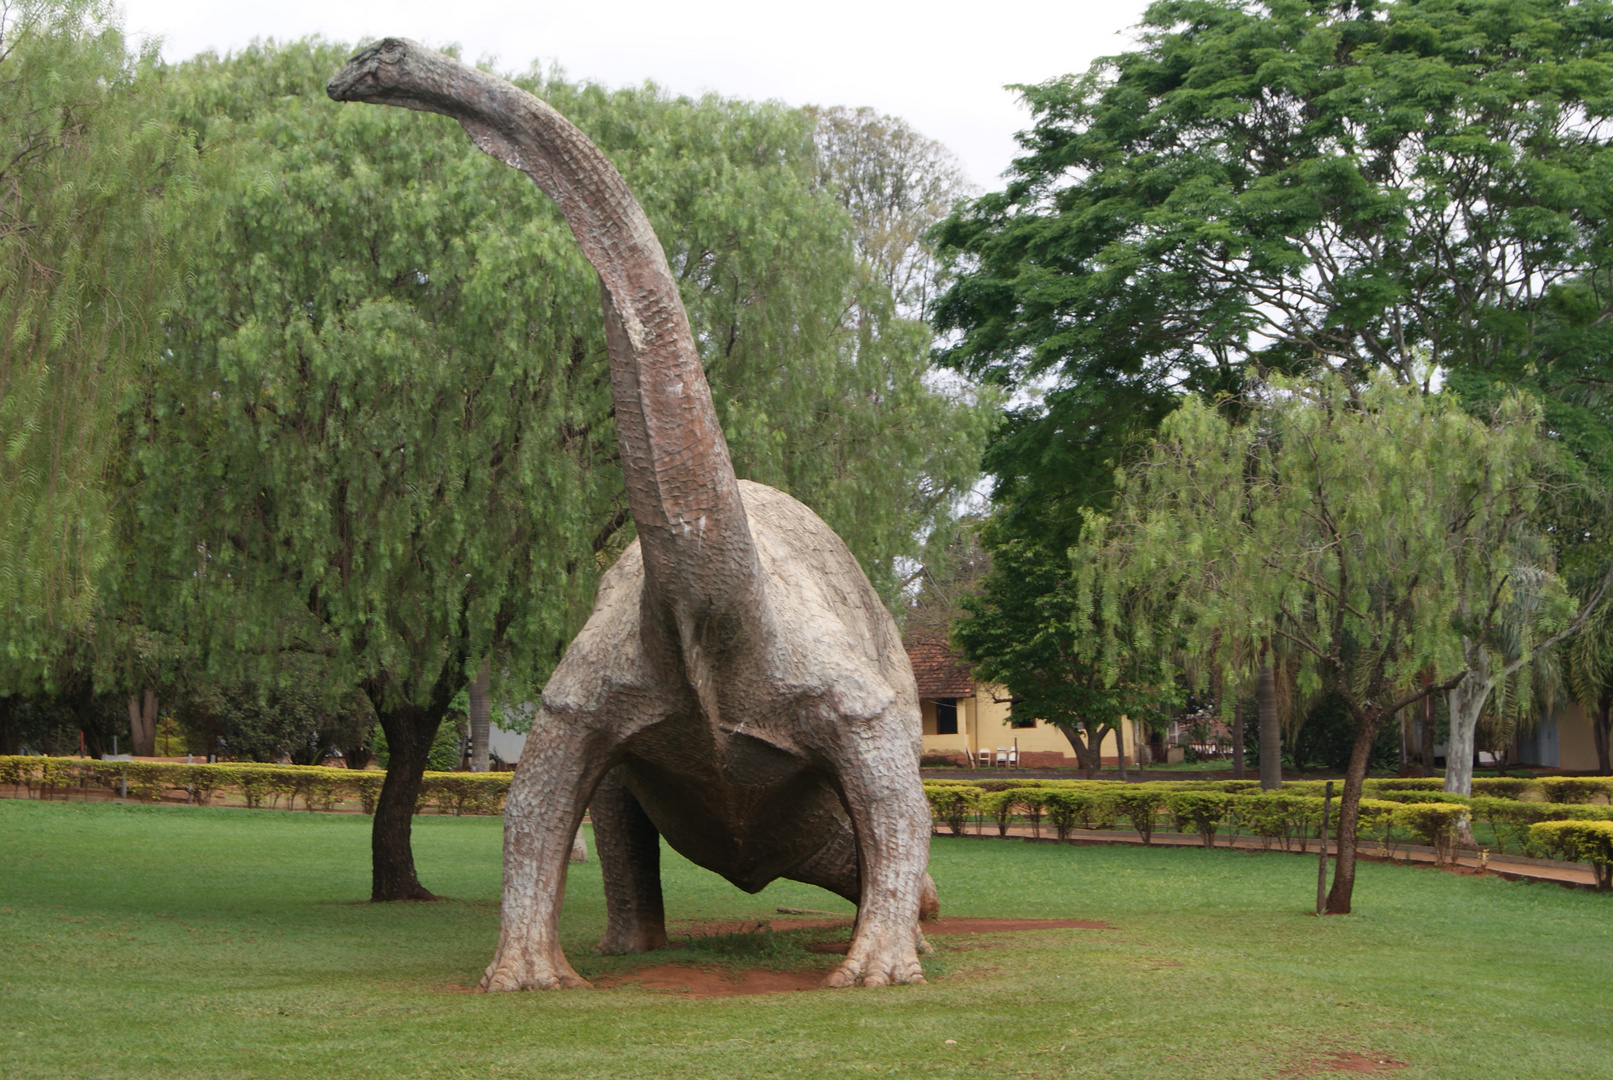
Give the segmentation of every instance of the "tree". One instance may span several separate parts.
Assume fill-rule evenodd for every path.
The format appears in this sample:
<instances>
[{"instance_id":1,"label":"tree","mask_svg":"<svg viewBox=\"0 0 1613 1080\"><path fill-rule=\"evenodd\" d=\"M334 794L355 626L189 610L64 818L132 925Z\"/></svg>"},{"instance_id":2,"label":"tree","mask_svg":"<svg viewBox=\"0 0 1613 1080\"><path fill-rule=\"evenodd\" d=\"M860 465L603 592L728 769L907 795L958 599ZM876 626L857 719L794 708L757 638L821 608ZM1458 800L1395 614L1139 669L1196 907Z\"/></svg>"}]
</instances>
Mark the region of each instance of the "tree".
<instances>
[{"instance_id":1,"label":"tree","mask_svg":"<svg viewBox=\"0 0 1613 1080\"><path fill-rule=\"evenodd\" d=\"M169 349L145 390L141 453L146 584L156 610L210 662L256 673L296 649L325 656L333 686L363 685L390 751L373 841L375 900L428 896L414 870L408 833L421 773L446 710L486 656L509 698L531 700L590 606L598 574L631 540L616 450L597 283L557 210L523 177L473 150L453 122L389 110L343 109L325 98L324 81L346 58L340 47L303 45L193 61L171 79L172 108L219 170L219 227L170 326ZM971 408L924 385L927 337L868 292L860 338L844 327L848 290L861 288L846 213L812 188L816 167L808 118L780 107L668 98L651 88L615 93L532 76L526 81L613 153L665 240L740 473L791 490L836 526L877 582L892 584L894 559L914 549L918 527L949 503L931 496L971 482Z\"/></svg>"},{"instance_id":2,"label":"tree","mask_svg":"<svg viewBox=\"0 0 1613 1080\"><path fill-rule=\"evenodd\" d=\"M131 52L111 4L92 0L0 4L0 446L0 690L0 752L17 742L6 721L14 696L55 697L81 712L89 750L110 750L110 728L99 699L105 691L144 689L139 652L151 636L125 622L117 596L127 536L126 445L119 410L132 383L161 348L161 315L173 299L188 237L181 226L198 197L196 156L179 129L159 117L155 48Z\"/></svg>"},{"instance_id":3,"label":"tree","mask_svg":"<svg viewBox=\"0 0 1613 1080\"><path fill-rule=\"evenodd\" d=\"M1149 456L1125 471L1112 515L1090 515L1076 561L1081 610L1095 612L1103 633L1090 647L1117 679L1122 665L1139 648L1160 647L1148 634L1159 623L1180 627L1196 650L1226 649L1228 640L1282 639L1301 658L1300 687L1332 692L1354 720L1355 733L1340 806L1338 863L1327 911L1346 914L1351 908L1359 801L1373 745L1386 721L1430 694L1454 689L1467 674L1464 639L1487 632L1500 608L1515 601L1518 545L1508 543L1515 520L1528 520L1538 491L1539 411L1528 399L1514 395L1486 423L1468 416L1450 396L1425 394L1378 374L1359 390L1333 375L1311 380L1277 380L1244 398L1245 423L1233 424L1224 413L1191 398L1167 420ZM1558 576L1534 567L1533 646L1548 647L1568 622L1574 606ZM1159 615L1124 624L1115 598L1139 591L1151 597ZM1421 679L1428 666L1444 677L1433 684Z\"/></svg>"},{"instance_id":4,"label":"tree","mask_svg":"<svg viewBox=\"0 0 1613 1080\"><path fill-rule=\"evenodd\" d=\"M1612 262L1608 120L1613 111L1613 7L1567 0L1336 0L1311 4L1170 0L1147 9L1141 49L1100 61L1090 71L1020 88L1034 116L1006 188L961 207L937 231L957 278L937 304L935 326L951 337L943 362L998 385L1048 392L1012 411L986 456L1016 533L1060 550L1077 539L1081 506L1105 507L1107 470L1184 395L1238 394L1255 369L1297 372L1326 366L1359 381L1380 369L1407 383L1439 371L1496 376L1549 356L1555 298L1572 282L1605 282ZM1609 290L1581 289L1586 326L1607 320Z\"/></svg>"},{"instance_id":5,"label":"tree","mask_svg":"<svg viewBox=\"0 0 1613 1080\"><path fill-rule=\"evenodd\" d=\"M939 326L961 335L947 357L961 367L1016 381L1055 371L1066 385L1123 387L1138 395L1234 385L1251 359L1280 370L1324 363L1362 375L1382 367L1408 382L1431 370L1479 364L1498 354L1528 354L1553 285L1611 265L1607 123L1613 116L1613 7L1567 0L1343 0L1310 4L1169 0L1147 9L1142 49L1100 61L1086 73L1019 88L1036 118L1006 189L956 212L941 230L946 247L969 268L939 303Z\"/></svg>"},{"instance_id":6,"label":"tree","mask_svg":"<svg viewBox=\"0 0 1613 1080\"><path fill-rule=\"evenodd\" d=\"M1065 735L1089 778L1101 770L1101 746L1111 733L1123 747L1122 720L1145 721L1163 719L1180 696L1168 672L1154 654L1146 650L1111 656L1108 667L1082 646L1092 636L1091 612L1081 612L1065 558L1052 559L1044 546L994 538L987 529L993 562L980 596L962 599L967 616L954 624L953 638L980 677L1006 685L1014 696L1014 714L1051 723ZM1127 776L1124 752L1117 755L1119 775Z\"/></svg>"}]
</instances>

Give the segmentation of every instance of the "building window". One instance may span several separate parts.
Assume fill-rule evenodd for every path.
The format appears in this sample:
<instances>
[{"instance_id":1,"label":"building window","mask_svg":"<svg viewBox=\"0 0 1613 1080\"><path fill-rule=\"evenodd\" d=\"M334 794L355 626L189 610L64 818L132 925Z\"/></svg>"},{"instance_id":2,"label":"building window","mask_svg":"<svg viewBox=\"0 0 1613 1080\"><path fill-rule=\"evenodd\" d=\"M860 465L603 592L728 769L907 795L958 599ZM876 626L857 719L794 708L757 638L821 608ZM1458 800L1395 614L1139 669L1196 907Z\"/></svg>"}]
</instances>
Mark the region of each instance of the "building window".
<instances>
[{"instance_id":1,"label":"building window","mask_svg":"<svg viewBox=\"0 0 1613 1080\"><path fill-rule=\"evenodd\" d=\"M958 734L957 698L945 698L935 700L936 720L936 735L954 735Z\"/></svg>"},{"instance_id":2,"label":"building window","mask_svg":"<svg viewBox=\"0 0 1613 1080\"><path fill-rule=\"evenodd\" d=\"M1037 722L1034 716L1020 714L1011 707L1010 716L1010 727L1014 729L1031 729L1035 728Z\"/></svg>"}]
</instances>

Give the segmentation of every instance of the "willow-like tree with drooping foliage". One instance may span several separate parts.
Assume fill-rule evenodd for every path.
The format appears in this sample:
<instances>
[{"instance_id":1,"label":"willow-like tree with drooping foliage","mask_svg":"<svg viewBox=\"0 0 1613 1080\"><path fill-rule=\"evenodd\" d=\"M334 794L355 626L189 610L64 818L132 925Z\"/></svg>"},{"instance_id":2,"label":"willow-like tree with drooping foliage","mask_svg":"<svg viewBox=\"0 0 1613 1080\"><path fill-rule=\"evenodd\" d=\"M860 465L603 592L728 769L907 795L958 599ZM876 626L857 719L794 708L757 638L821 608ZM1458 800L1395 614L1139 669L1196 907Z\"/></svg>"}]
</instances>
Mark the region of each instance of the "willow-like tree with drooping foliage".
<instances>
[{"instance_id":1,"label":"willow-like tree with drooping foliage","mask_svg":"<svg viewBox=\"0 0 1613 1080\"><path fill-rule=\"evenodd\" d=\"M424 897L409 849L409 826L426 754L449 703L488 654L503 698L529 701L588 610L598 575L633 537L618 469L597 281L556 208L522 176L475 150L451 120L392 110L344 108L326 99L323 86L348 50L310 43L193 61L169 74L170 106L220 174L216 230L169 325L169 348L148 386L141 423L146 584L154 606L212 664L272 678L279 655L305 649L325 655L333 683L362 684L374 705L391 754L374 830L374 899ZM859 275L849 215L817 189L811 118L795 110L715 99L671 99L650 88L613 93L533 75L523 82L583 128L616 161L656 226L681 287L739 474L786 489L819 511L889 591L893 559L911 551L936 502L912 497L927 484L958 491L971 482L982 415L924 385L929 335Z\"/></svg>"},{"instance_id":2,"label":"willow-like tree with drooping foliage","mask_svg":"<svg viewBox=\"0 0 1613 1080\"><path fill-rule=\"evenodd\" d=\"M157 116L154 50L130 51L112 5L98 0L28 1L0 5L0 714L7 714L15 695L42 691L88 697L123 637L107 605L122 567L119 521L126 521L120 406L137 376L162 347L162 320L171 302L186 235L180 227L196 197L195 153L180 131ZM0 715L0 751L10 739Z\"/></svg>"},{"instance_id":3,"label":"willow-like tree with drooping foliage","mask_svg":"<svg viewBox=\"0 0 1613 1080\"><path fill-rule=\"evenodd\" d=\"M1469 642L1489 640L1507 608L1528 606L1526 652L1551 646L1570 626L1575 604L1552 569L1527 560L1544 456L1537 406L1524 396L1508 397L1487 421L1470 416L1451 395L1429 395L1379 374L1358 389L1331 375L1313 380L1275 380L1243 398L1243 423L1192 398L1166 420L1148 454L1117 476L1118 492L1111 515L1089 514L1075 558L1080 605L1103 629L1088 646L1118 677L1120 661L1136 650L1188 642L1188 651L1205 654L1236 641L1283 640L1301 659L1300 688L1333 690L1355 723L1355 738L1341 798L1337 870L1327 903L1332 914L1351 911L1359 803L1373 743L1384 722L1429 694L1451 690L1466 677ZM1147 596L1157 617L1125 621L1123 605ZM1171 642L1146 639L1159 626L1169 627ZM1431 667L1440 681L1427 683L1420 676Z\"/></svg>"}]
</instances>

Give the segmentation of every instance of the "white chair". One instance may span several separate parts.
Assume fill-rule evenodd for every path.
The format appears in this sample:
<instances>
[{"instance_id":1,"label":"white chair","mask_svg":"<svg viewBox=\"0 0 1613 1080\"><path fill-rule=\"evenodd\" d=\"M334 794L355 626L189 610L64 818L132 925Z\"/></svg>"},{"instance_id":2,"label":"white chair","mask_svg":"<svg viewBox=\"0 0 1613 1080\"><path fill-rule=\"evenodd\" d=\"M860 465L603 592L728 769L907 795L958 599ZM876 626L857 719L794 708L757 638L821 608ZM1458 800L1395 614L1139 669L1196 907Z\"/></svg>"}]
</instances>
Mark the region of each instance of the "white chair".
<instances>
[{"instance_id":1,"label":"white chair","mask_svg":"<svg viewBox=\"0 0 1613 1080\"><path fill-rule=\"evenodd\" d=\"M1007 767L1009 761L1007 747L996 747L995 764L999 767Z\"/></svg>"},{"instance_id":2,"label":"white chair","mask_svg":"<svg viewBox=\"0 0 1613 1080\"><path fill-rule=\"evenodd\" d=\"M978 751L978 762L981 767L990 767L992 761L991 750L983 748Z\"/></svg>"},{"instance_id":3,"label":"white chair","mask_svg":"<svg viewBox=\"0 0 1613 1080\"><path fill-rule=\"evenodd\" d=\"M1009 748L1007 764L1011 767L1017 768L1019 764L1019 752L1017 746Z\"/></svg>"}]
</instances>

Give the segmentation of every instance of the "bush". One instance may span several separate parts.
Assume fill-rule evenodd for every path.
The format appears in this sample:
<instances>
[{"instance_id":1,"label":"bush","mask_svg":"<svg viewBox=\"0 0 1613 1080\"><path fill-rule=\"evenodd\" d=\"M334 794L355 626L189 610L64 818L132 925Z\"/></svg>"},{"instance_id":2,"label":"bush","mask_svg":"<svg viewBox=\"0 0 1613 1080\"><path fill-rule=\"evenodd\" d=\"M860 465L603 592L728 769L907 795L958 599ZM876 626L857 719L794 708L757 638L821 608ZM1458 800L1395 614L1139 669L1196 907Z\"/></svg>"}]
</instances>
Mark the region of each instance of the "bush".
<instances>
[{"instance_id":1,"label":"bush","mask_svg":"<svg viewBox=\"0 0 1613 1080\"><path fill-rule=\"evenodd\" d=\"M1039 838L1041 821L1045 811L1046 792L1037 788L1021 787L1014 789L1011 793L1014 797L1014 805L1028 820L1034 837Z\"/></svg>"},{"instance_id":2,"label":"bush","mask_svg":"<svg viewBox=\"0 0 1613 1080\"><path fill-rule=\"evenodd\" d=\"M1605 892L1613 888L1613 821L1599 820L1565 820L1539 823L1531 827L1531 839L1535 844L1560 858L1570 861L1585 862L1591 865L1597 890Z\"/></svg>"},{"instance_id":3,"label":"bush","mask_svg":"<svg viewBox=\"0 0 1613 1080\"><path fill-rule=\"evenodd\" d=\"M1613 792L1613 778L1601 777L1579 777L1551 776L1537 779L1536 783L1549 802L1565 804L1589 804L1599 797L1609 797Z\"/></svg>"},{"instance_id":4,"label":"bush","mask_svg":"<svg viewBox=\"0 0 1613 1080\"><path fill-rule=\"evenodd\" d=\"M1372 793L1374 798L1380 801L1405 804L1418 803L1447 803L1455 805L1468 805L1469 798L1453 793L1448 793L1441 790L1379 790Z\"/></svg>"},{"instance_id":5,"label":"bush","mask_svg":"<svg viewBox=\"0 0 1613 1080\"><path fill-rule=\"evenodd\" d=\"M1393 815L1393 823L1406 829L1434 849L1437 864L1444 865L1451 857L1462 825L1469 819L1469 808L1465 805L1446 802L1425 802L1400 805Z\"/></svg>"},{"instance_id":6,"label":"bush","mask_svg":"<svg viewBox=\"0 0 1613 1080\"><path fill-rule=\"evenodd\" d=\"M1505 854L1509 842L1515 851L1526 854L1539 853L1532 840L1532 827L1537 823L1568 820L1594 820L1613 817L1613 807L1590 806L1515 800L1475 796L1470 805L1474 818L1488 823L1495 836L1498 850Z\"/></svg>"},{"instance_id":7,"label":"bush","mask_svg":"<svg viewBox=\"0 0 1613 1080\"><path fill-rule=\"evenodd\" d=\"M1368 779L1364 782L1364 789L1372 791L1375 798L1386 792L1435 792L1443 790L1443 779L1437 777L1415 778L1396 777L1398 778Z\"/></svg>"},{"instance_id":8,"label":"bush","mask_svg":"<svg viewBox=\"0 0 1613 1080\"><path fill-rule=\"evenodd\" d=\"M466 814L487 815L502 813L513 773L494 773L426 772L422 784L422 797L429 800L442 812L452 812L456 817Z\"/></svg>"},{"instance_id":9,"label":"bush","mask_svg":"<svg viewBox=\"0 0 1613 1080\"><path fill-rule=\"evenodd\" d=\"M1536 780L1532 778L1506 777L1473 778L1471 788L1474 795L1508 799L1520 799L1525 792L1538 789Z\"/></svg>"},{"instance_id":10,"label":"bush","mask_svg":"<svg viewBox=\"0 0 1613 1080\"><path fill-rule=\"evenodd\" d=\"M964 835L968 812L978 804L981 792L971 786L964 784L940 784L931 782L924 785L925 794L935 816L945 823L954 835Z\"/></svg>"},{"instance_id":11,"label":"bush","mask_svg":"<svg viewBox=\"0 0 1613 1080\"><path fill-rule=\"evenodd\" d=\"M1232 797L1224 793L1211 791L1176 791L1164 795L1164 801L1176 822L1179 831L1184 833L1197 831L1206 848L1213 846L1214 838L1229 810Z\"/></svg>"},{"instance_id":12,"label":"bush","mask_svg":"<svg viewBox=\"0 0 1613 1080\"><path fill-rule=\"evenodd\" d=\"M1053 825L1060 840L1066 840L1074 828L1102 829L1111 827L1113 822L1113 805L1110 796L1102 791L1068 787L1061 787L1045 791L1045 805L1048 818Z\"/></svg>"},{"instance_id":13,"label":"bush","mask_svg":"<svg viewBox=\"0 0 1613 1080\"><path fill-rule=\"evenodd\" d=\"M999 836L1005 836L1017 808L1016 791L1005 788L994 791L987 791L979 800L979 808L996 823Z\"/></svg>"},{"instance_id":14,"label":"bush","mask_svg":"<svg viewBox=\"0 0 1613 1080\"><path fill-rule=\"evenodd\" d=\"M1150 845L1156 819L1159 812L1164 806L1166 797L1164 793L1150 785L1138 784L1117 793L1113 798L1113 807L1117 816L1126 818L1137 831L1146 845Z\"/></svg>"}]
</instances>

